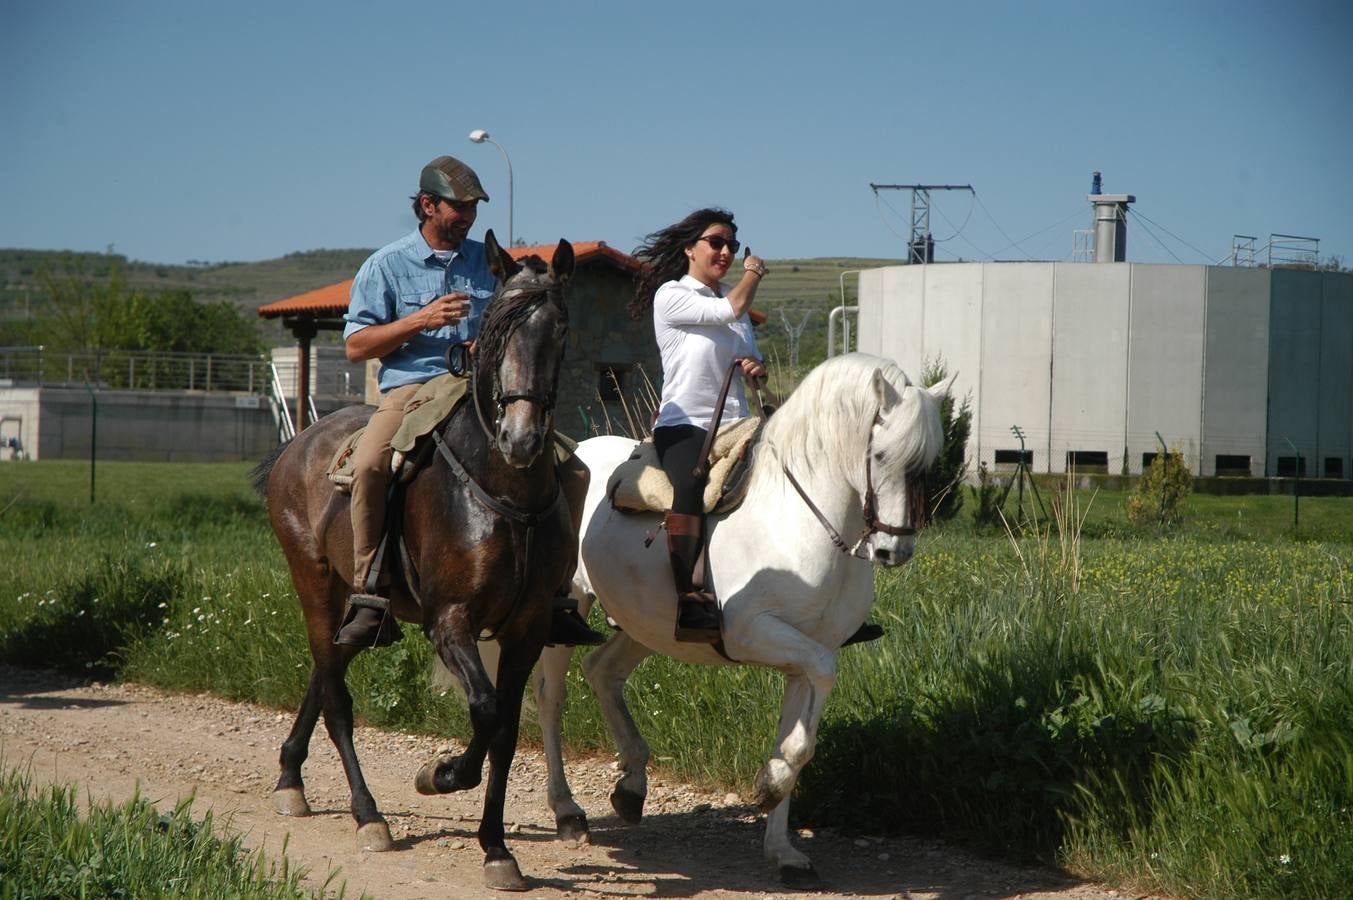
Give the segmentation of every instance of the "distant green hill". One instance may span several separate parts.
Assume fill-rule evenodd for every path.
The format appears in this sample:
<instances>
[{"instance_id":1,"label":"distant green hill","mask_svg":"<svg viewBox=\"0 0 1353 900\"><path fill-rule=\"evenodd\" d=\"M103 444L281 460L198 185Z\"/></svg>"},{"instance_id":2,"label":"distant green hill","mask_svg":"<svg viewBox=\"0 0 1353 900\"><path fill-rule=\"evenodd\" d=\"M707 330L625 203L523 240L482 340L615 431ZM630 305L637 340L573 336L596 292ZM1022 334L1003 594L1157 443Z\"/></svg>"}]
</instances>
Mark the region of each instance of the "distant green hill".
<instances>
[{"instance_id":1,"label":"distant green hill","mask_svg":"<svg viewBox=\"0 0 1353 900\"><path fill-rule=\"evenodd\" d=\"M27 299L30 303L42 298L37 273L44 267L56 273L81 271L94 280L106 278L113 267L118 265L132 287L151 290L186 289L202 302L226 300L248 309L352 277L371 249L316 250L297 252L280 258L255 262L229 262L193 265L171 265L129 260L123 255L14 249L0 249L0 315ZM830 258L768 260L773 271L760 289L757 302L768 305L822 303L839 297L842 273L856 269L898 264L897 260L840 257ZM846 276L847 292L852 293L853 276Z\"/></svg>"},{"instance_id":2,"label":"distant green hill","mask_svg":"<svg viewBox=\"0 0 1353 900\"><path fill-rule=\"evenodd\" d=\"M123 255L13 249L0 249L0 316L40 301L43 294L37 276L44 267L53 273L82 272L93 281L106 278L114 266L119 266L131 287L149 290L187 289L201 302L228 301L250 311L259 305L351 278L371 249L316 250L293 253L277 259L248 263L217 263L194 265L171 265L129 260Z\"/></svg>"},{"instance_id":3,"label":"distant green hill","mask_svg":"<svg viewBox=\"0 0 1353 900\"><path fill-rule=\"evenodd\" d=\"M37 274L45 268L54 273L82 272L90 280L103 280L118 266L131 287L147 290L186 289L200 302L229 301L250 314L260 305L351 278L371 249L316 250L297 252L272 260L185 265L160 264L129 260L123 255L13 249L0 249L0 319L28 317L45 302ZM799 327L807 313L809 318L799 340L800 369L824 357L827 315L840 301L843 280L848 298L854 301L856 277L850 271L899 264L899 260L845 257L767 260L772 271L760 288L754 305L768 312L771 319L757 331L762 350L788 366L791 329ZM289 338L280 327L261 326L260 332L268 343L285 343ZM334 333L325 333L325 339L338 339Z\"/></svg>"}]
</instances>

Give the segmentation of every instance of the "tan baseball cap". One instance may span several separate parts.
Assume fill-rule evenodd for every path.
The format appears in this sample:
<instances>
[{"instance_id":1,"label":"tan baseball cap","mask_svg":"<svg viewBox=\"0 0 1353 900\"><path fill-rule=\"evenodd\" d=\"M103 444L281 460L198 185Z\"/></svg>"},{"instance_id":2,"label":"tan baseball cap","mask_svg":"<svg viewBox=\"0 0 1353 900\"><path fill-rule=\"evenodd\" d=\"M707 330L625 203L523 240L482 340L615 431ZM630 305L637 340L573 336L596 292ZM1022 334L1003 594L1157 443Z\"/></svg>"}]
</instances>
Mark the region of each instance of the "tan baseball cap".
<instances>
[{"instance_id":1,"label":"tan baseball cap","mask_svg":"<svg viewBox=\"0 0 1353 900\"><path fill-rule=\"evenodd\" d=\"M450 156L441 156L428 163L423 169L420 176L419 190L456 202L475 200L489 201L489 197L482 187L475 172L466 164Z\"/></svg>"}]
</instances>

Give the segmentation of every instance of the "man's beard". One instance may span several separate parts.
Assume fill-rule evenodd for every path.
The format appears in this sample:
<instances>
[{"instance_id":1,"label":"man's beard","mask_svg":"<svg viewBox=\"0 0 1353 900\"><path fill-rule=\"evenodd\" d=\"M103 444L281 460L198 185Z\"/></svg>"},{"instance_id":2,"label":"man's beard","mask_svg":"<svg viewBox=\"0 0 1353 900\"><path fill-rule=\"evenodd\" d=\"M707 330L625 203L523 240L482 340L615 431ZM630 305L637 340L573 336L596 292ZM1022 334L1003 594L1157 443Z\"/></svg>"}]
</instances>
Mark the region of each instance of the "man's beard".
<instances>
[{"instance_id":1,"label":"man's beard","mask_svg":"<svg viewBox=\"0 0 1353 900\"><path fill-rule=\"evenodd\" d=\"M469 229L453 224L442 224L437 227L438 236L441 241L454 249L462 243Z\"/></svg>"}]
</instances>

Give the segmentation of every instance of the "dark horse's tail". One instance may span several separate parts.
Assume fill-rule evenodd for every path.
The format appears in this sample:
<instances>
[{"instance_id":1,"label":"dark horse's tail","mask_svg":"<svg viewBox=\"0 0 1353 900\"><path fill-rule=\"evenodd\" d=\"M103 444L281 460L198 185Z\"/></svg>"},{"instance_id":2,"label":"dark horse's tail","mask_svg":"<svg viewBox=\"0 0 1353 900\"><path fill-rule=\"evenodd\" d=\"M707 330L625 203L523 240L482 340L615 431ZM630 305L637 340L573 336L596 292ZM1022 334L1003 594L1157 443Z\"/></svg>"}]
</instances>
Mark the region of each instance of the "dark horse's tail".
<instances>
[{"instance_id":1,"label":"dark horse's tail","mask_svg":"<svg viewBox=\"0 0 1353 900\"><path fill-rule=\"evenodd\" d=\"M272 470L277 460L291 442L287 441L280 444L268 453L251 472L251 484L260 497L265 497L269 478Z\"/></svg>"}]
</instances>

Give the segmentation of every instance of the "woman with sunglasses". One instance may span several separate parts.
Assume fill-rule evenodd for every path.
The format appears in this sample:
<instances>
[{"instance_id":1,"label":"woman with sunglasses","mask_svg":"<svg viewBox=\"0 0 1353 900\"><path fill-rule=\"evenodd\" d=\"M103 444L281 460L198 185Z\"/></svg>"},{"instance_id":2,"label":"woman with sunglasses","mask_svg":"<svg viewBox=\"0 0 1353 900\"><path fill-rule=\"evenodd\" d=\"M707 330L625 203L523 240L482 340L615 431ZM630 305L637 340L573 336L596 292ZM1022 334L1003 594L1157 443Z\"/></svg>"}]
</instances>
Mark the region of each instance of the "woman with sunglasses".
<instances>
[{"instance_id":1,"label":"woman with sunglasses","mask_svg":"<svg viewBox=\"0 0 1353 900\"><path fill-rule=\"evenodd\" d=\"M656 451L673 487L673 504L665 521L678 601L676 640L715 643L720 637L719 607L714 594L691 581L703 544L703 482L693 475L709 429L719 427L714 409L724 377L734 361L738 359L743 379L734 379L721 422L728 422L749 414L741 380L764 384L766 372L756 348L747 314L760 282L768 270L761 258L744 253L739 281L731 288L721 281L731 267L740 248L732 213L711 207L695 211L681 221L649 235L633 255L645 264L630 311L637 319L651 307L663 368L662 396L653 429Z\"/></svg>"}]
</instances>

